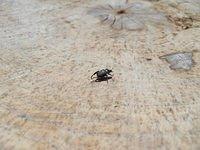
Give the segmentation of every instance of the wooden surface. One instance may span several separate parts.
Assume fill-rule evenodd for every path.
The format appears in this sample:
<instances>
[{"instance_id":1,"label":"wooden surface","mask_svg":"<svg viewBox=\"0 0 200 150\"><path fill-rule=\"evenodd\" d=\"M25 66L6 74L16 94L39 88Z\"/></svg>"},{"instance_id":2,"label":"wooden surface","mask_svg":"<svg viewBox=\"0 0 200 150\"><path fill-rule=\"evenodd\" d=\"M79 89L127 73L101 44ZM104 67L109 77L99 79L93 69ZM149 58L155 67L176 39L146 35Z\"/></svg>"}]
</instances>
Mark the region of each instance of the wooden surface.
<instances>
[{"instance_id":1,"label":"wooden surface","mask_svg":"<svg viewBox=\"0 0 200 150\"><path fill-rule=\"evenodd\" d=\"M142 30L129 31L125 29L120 30L114 29L107 24L100 23L99 19L87 13L88 9L108 3L106 1L52 0L0 0L0 149L4 150L41 149L64 149L143 149L196 150L200 149L200 49L200 4L198 0L181 0L139 1L164 14L167 20L166 24L152 23L147 19ZM176 52L192 52L195 63L191 70L171 70L169 63L159 57ZM95 71L106 67L113 70L114 77L107 82L91 82L90 77ZM128 1L131 3L136 1Z\"/></svg>"}]
</instances>

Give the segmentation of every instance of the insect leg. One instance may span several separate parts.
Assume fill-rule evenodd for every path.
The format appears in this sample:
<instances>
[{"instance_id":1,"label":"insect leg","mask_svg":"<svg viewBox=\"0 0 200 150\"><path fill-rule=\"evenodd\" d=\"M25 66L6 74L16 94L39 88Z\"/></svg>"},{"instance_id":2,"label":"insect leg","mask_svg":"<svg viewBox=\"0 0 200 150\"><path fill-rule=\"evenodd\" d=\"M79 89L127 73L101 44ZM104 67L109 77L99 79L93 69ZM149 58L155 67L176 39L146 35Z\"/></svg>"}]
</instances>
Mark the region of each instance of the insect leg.
<instances>
[{"instance_id":1,"label":"insect leg","mask_svg":"<svg viewBox=\"0 0 200 150\"><path fill-rule=\"evenodd\" d=\"M93 78L93 76L98 73L98 71L94 73L91 77L92 80Z\"/></svg>"},{"instance_id":2,"label":"insect leg","mask_svg":"<svg viewBox=\"0 0 200 150\"><path fill-rule=\"evenodd\" d=\"M112 78L113 75L109 73L107 74L110 75Z\"/></svg>"}]
</instances>

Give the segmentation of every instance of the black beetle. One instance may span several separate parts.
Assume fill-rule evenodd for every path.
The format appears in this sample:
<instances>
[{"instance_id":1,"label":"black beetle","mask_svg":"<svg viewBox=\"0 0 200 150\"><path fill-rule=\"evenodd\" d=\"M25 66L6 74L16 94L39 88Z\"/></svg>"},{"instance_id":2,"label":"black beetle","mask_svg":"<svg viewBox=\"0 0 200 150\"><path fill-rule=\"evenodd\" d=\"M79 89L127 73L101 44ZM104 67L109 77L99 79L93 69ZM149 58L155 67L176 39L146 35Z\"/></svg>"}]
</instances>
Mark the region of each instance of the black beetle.
<instances>
[{"instance_id":1,"label":"black beetle","mask_svg":"<svg viewBox=\"0 0 200 150\"><path fill-rule=\"evenodd\" d=\"M104 81L112 78L112 75L109 73L114 72L112 70L108 69L101 69L103 70L96 71L91 77L92 80L93 78L93 76L96 75L97 77L95 78L98 78L94 81L99 82Z\"/></svg>"}]
</instances>

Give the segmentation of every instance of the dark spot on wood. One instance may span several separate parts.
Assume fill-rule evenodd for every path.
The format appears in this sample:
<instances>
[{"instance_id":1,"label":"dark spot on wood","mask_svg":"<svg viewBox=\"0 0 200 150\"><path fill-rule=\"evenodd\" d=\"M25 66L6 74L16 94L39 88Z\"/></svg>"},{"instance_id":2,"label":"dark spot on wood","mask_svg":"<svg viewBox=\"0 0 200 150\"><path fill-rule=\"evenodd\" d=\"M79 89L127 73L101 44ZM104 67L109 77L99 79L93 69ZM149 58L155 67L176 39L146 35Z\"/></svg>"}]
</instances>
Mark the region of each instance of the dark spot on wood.
<instances>
[{"instance_id":1,"label":"dark spot on wood","mask_svg":"<svg viewBox=\"0 0 200 150\"><path fill-rule=\"evenodd\" d=\"M151 61L153 59L149 58L146 58L147 61Z\"/></svg>"},{"instance_id":2,"label":"dark spot on wood","mask_svg":"<svg viewBox=\"0 0 200 150\"><path fill-rule=\"evenodd\" d=\"M157 110L157 113L160 114L160 112L161 111Z\"/></svg>"},{"instance_id":3,"label":"dark spot on wood","mask_svg":"<svg viewBox=\"0 0 200 150\"><path fill-rule=\"evenodd\" d=\"M174 112L172 108L170 108L169 110L173 115L174 113Z\"/></svg>"},{"instance_id":4,"label":"dark spot on wood","mask_svg":"<svg viewBox=\"0 0 200 150\"><path fill-rule=\"evenodd\" d=\"M117 13L118 14L125 14L126 12L123 8L122 10L118 10Z\"/></svg>"}]
</instances>

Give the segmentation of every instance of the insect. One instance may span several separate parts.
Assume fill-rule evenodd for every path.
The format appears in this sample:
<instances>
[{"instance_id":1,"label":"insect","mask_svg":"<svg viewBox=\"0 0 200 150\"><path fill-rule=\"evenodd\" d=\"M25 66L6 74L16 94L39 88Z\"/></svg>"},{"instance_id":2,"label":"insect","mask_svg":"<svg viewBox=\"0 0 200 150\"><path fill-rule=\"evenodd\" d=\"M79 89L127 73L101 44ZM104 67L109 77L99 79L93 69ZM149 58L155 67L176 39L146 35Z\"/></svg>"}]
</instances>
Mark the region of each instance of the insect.
<instances>
[{"instance_id":1,"label":"insect","mask_svg":"<svg viewBox=\"0 0 200 150\"><path fill-rule=\"evenodd\" d=\"M91 79L93 79L95 74L97 79L94 81L96 82L106 81L105 80L108 82L108 79L111 79L113 75L109 74L114 71L111 70L109 69L101 69L103 70L96 71L91 77Z\"/></svg>"}]
</instances>

